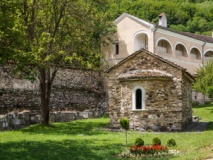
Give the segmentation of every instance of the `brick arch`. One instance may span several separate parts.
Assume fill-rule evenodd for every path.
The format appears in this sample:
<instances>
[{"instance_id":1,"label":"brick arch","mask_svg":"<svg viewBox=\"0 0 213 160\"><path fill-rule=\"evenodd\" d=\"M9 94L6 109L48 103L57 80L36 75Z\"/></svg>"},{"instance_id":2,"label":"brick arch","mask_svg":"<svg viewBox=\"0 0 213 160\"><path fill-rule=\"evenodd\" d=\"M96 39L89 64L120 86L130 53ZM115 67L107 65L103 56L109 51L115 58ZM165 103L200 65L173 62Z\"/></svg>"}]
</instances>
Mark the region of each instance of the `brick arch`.
<instances>
[{"instance_id":1,"label":"brick arch","mask_svg":"<svg viewBox=\"0 0 213 160\"><path fill-rule=\"evenodd\" d=\"M150 37L150 36L146 31L142 30L137 32L136 32L133 37L134 41L134 51L137 51L141 49L142 48L144 48L148 50L148 42L149 44L148 40Z\"/></svg>"},{"instance_id":2,"label":"brick arch","mask_svg":"<svg viewBox=\"0 0 213 160\"><path fill-rule=\"evenodd\" d=\"M172 52L173 48L171 43L168 39L163 37L164 38L159 38L156 42L156 52L159 54L163 54L172 55Z\"/></svg>"},{"instance_id":3,"label":"brick arch","mask_svg":"<svg viewBox=\"0 0 213 160\"><path fill-rule=\"evenodd\" d=\"M202 56L202 52L201 51L198 47L194 46L190 49L190 56L192 59L196 59L200 60Z\"/></svg>"},{"instance_id":4,"label":"brick arch","mask_svg":"<svg viewBox=\"0 0 213 160\"><path fill-rule=\"evenodd\" d=\"M211 57L213 57L213 50L207 50L206 52L205 50L204 56Z\"/></svg>"},{"instance_id":5,"label":"brick arch","mask_svg":"<svg viewBox=\"0 0 213 160\"><path fill-rule=\"evenodd\" d=\"M177 56L188 57L188 52L187 48L182 42L178 42L178 44L177 42L174 48L175 50L175 55Z\"/></svg>"},{"instance_id":6,"label":"brick arch","mask_svg":"<svg viewBox=\"0 0 213 160\"><path fill-rule=\"evenodd\" d=\"M204 54L204 62L206 62L213 58L213 50L206 50Z\"/></svg>"}]
</instances>

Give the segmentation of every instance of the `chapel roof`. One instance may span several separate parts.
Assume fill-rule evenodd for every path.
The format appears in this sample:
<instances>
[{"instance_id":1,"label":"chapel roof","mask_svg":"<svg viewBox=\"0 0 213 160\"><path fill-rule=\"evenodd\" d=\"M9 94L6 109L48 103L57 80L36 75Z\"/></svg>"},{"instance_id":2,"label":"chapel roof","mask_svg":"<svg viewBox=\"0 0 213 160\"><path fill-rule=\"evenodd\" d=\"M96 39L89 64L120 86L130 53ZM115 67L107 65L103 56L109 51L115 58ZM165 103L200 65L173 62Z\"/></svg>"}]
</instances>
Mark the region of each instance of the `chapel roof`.
<instances>
[{"instance_id":1,"label":"chapel roof","mask_svg":"<svg viewBox=\"0 0 213 160\"><path fill-rule=\"evenodd\" d=\"M186 69L176 64L175 63L168 60L158 55L148 51L144 49L139 49L141 50L137 51L130 55L125 58L115 65L106 70L105 72L108 73L113 70L127 61L131 59L137 55L143 52L144 53L145 53L162 61L176 68L181 70L186 73L186 74L193 82L194 78L189 72L188 73ZM153 73L146 71L146 73L151 75L151 74L155 75L153 74L155 73L156 76L160 76L158 71L158 74L156 71L154 72ZM141 73L142 75L142 72Z\"/></svg>"},{"instance_id":2,"label":"chapel roof","mask_svg":"<svg viewBox=\"0 0 213 160\"><path fill-rule=\"evenodd\" d=\"M166 72L154 69L152 70L138 70L128 71L124 73L121 73L118 77L119 80L123 80L136 79L145 79L143 78L149 79L153 79L154 77L154 79L158 78L163 79L171 79L173 76L170 74Z\"/></svg>"}]
</instances>

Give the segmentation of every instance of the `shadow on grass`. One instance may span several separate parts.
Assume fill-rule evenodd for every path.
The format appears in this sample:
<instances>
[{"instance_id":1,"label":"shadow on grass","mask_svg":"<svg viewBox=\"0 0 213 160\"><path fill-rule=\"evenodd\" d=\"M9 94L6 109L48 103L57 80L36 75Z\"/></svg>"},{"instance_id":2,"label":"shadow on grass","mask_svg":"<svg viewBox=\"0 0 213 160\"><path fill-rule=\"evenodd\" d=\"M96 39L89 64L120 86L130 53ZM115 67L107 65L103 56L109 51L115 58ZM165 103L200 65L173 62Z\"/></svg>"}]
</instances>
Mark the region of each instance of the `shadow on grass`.
<instances>
[{"instance_id":1,"label":"shadow on grass","mask_svg":"<svg viewBox=\"0 0 213 160\"><path fill-rule=\"evenodd\" d=\"M208 122L207 126L206 131L213 131L213 122Z\"/></svg>"},{"instance_id":2,"label":"shadow on grass","mask_svg":"<svg viewBox=\"0 0 213 160\"><path fill-rule=\"evenodd\" d=\"M115 155L114 151L117 147L119 153L119 148L122 149L120 144L115 144L111 146L107 145L108 146L97 146L90 140L75 140L65 140L63 141L47 141L43 142L31 141L9 142L0 144L0 159L3 160L58 160L95 160L114 159ZM104 149L107 148L107 150Z\"/></svg>"},{"instance_id":3,"label":"shadow on grass","mask_svg":"<svg viewBox=\"0 0 213 160\"><path fill-rule=\"evenodd\" d=\"M43 125L36 125L30 126L21 130L21 131L26 133L27 132L33 134L41 134L66 135L76 135L80 134L91 135L106 134L107 132L100 129L106 126L107 128L108 122L104 122L96 120L85 120L83 121L74 121L65 123L57 123L51 124L47 126Z\"/></svg>"}]
</instances>

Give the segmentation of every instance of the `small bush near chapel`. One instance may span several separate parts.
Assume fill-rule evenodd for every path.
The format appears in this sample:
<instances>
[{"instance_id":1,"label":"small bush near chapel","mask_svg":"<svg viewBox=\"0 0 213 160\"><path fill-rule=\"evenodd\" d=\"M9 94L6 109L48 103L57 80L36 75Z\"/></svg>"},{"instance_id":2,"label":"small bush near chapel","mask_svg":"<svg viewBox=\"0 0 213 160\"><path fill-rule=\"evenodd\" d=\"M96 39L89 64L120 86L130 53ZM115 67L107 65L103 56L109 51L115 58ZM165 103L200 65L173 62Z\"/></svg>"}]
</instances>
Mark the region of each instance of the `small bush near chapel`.
<instances>
[{"instance_id":1,"label":"small bush near chapel","mask_svg":"<svg viewBox=\"0 0 213 160\"><path fill-rule=\"evenodd\" d=\"M129 128L129 119L127 118L121 118L120 120L120 124L123 129L128 130Z\"/></svg>"},{"instance_id":2,"label":"small bush near chapel","mask_svg":"<svg viewBox=\"0 0 213 160\"><path fill-rule=\"evenodd\" d=\"M161 141L158 137L154 137L156 138L153 138L153 145L161 145Z\"/></svg>"},{"instance_id":3,"label":"small bush near chapel","mask_svg":"<svg viewBox=\"0 0 213 160\"><path fill-rule=\"evenodd\" d=\"M137 138L135 141L135 145L138 146L143 146L144 144L144 140L140 138Z\"/></svg>"},{"instance_id":4,"label":"small bush near chapel","mask_svg":"<svg viewBox=\"0 0 213 160\"><path fill-rule=\"evenodd\" d=\"M176 146L176 141L173 139L169 139L167 142L167 144L169 147Z\"/></svg>"},{"instance_id":5,"label":"small bush near chapel","mask_svg":"<svg viewBox=\"0 0 213 160\"><path fill-rule=\"evenodd\" d=\"M120 124L122 128L126 130L126 146L127 144L127 131L129 128L129 119L127 118L121 118L120 120Z\"/></svg>"}]
</instances>

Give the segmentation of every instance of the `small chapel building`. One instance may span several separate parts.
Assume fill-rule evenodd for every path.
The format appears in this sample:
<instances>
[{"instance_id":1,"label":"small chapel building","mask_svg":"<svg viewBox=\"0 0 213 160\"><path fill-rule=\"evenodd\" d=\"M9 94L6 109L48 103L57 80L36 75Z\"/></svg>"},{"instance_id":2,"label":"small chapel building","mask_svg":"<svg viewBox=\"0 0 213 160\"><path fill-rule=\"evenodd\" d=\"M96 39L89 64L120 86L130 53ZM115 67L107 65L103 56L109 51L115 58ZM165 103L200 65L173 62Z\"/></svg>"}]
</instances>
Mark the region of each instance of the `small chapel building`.
<instances>
[{"instance_id":1,"label":"small chapel building","mask_svg":"<svg viewBox=\"0 0 213 160\"><path fill-rule=\"evenodd\" d=\"M158 55L150 52L144 49L142 49L130 55L106 71L107 75L109 105L110 127L115 128L119 128L120 126L119 122L122 117L127 117L130 121L130 129L142 131L154 130L155 131L179 131L184 129L192 120L192 82L194 81L193 76L189 73L185 69L166 59L165 59Z\"/></svg>"}]
</instances>

